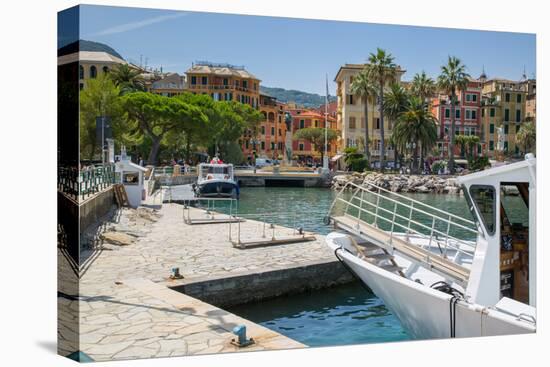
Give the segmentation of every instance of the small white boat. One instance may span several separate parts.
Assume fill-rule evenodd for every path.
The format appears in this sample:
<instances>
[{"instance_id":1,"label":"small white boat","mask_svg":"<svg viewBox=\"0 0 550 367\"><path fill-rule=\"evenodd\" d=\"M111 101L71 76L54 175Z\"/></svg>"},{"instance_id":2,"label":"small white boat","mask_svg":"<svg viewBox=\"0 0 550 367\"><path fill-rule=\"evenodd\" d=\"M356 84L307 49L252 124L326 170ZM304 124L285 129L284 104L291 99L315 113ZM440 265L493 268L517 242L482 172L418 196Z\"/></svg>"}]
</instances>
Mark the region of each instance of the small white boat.
<instances>
[{"instance_id":1,"label":"small white boat","mask_svg":"<svg viewBox=\"0 0 550 367\"><path fill-rule=\"evenodd\" d=\"M204 197L220 197L239 198L239 188L238 184L234 179L233 164L213 163L201 163L198 168L198 175L197 182L194 186L194 189L197 196Z\"/></svg>"},{"instance_id":2,"label":"small white boat","mask_svg":"<svg viewBox=\"0 0 550 367\"><path fill-rule=\"evenodd\" d=\"M327 244L343 264L375 293L396 316L411 336L420 339L532 333L536 331L536 180L536 160L531 154L523 161L459 177L468 206L474 220L469 220L410 198L373 185L361 186L349 183L347 189L352 189L351 194L342 190L335 200L327 218L338 230L325 237ZM504 187L516 187L521 195L512 198L504 196Z\"/></svg>"}]
</instances>

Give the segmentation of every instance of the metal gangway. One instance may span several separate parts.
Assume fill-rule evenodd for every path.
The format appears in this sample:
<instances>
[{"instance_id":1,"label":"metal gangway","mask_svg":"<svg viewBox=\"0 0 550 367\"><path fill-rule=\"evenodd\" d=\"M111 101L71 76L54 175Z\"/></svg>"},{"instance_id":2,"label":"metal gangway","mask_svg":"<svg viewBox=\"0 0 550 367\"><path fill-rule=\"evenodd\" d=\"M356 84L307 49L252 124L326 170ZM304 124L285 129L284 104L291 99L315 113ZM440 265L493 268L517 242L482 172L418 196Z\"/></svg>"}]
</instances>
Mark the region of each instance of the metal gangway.
<instances>
[{"instance_id":1,"label":"metal gangway","mask_svg":"<svg viewBox=\"0 0 550 367\"><path fill-rule=\"evenodd\" d=\"M469 277L469 268L463 265L472 262L478 233L478 229L473 221L461 217L426 204L422 202L369 183L358 185L350 182L341 189L331 206L328 219L337 227L376 246L392 254L397 253L445 277L450 278L460 284L465 284Z\"/></svg>"},{"instance_id":2,"label":"metal gangway","mask_svg":"<svg viewBox=\"0 0 550 367\"><path fill-rule=\"evenodd\" d=\"M239 214L237 218L246 219L246 223L236 222L229 222L229 240L235 248L243 249L268 246L307 242L316 240L313 230L310 230L317 221L313 218L304 214L301 215L295 212L289 213L272 212L266 213L247 213ZM288 220L284 221L281 220L281 215L285 215Z\"/></svg>"},{"instance_id":3,"label":"metal gangway","mask_svg":"<svg viewBox=\"0 0 550 367\"><path fill-rule=\"evenodd\" d=\"M245 219L236 215L238 204L237 199L233 198L201 197L195 197L191 199L183 201L183 217L184 223L191 225L203 224L226 223L239 223L245 220Z\"/></svg>"}]
</instances>

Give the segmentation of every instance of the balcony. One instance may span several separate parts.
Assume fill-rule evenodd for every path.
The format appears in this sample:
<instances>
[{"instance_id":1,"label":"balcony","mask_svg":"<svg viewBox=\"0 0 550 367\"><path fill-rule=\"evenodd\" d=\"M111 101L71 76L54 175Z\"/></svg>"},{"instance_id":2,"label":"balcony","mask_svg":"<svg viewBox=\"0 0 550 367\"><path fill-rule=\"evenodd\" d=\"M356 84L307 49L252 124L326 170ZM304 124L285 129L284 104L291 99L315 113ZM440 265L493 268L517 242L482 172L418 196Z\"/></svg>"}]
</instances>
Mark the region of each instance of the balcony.
<instances>
[{"instance_id":1,"label":"balcony","mask_svg":"<svg viewBox=\"0 0 550 367\"><path fill-rule=\"evenodd\" d=\"M191 84L187 87L191 90L206 90L204 89L211 90L230 90L246 92L255 93L260 93L258 92L260 91L249 88L245 88L240 86L231 85L215 84L206 84L208 85L202 84Z\"/></svg>"}]
</instances>

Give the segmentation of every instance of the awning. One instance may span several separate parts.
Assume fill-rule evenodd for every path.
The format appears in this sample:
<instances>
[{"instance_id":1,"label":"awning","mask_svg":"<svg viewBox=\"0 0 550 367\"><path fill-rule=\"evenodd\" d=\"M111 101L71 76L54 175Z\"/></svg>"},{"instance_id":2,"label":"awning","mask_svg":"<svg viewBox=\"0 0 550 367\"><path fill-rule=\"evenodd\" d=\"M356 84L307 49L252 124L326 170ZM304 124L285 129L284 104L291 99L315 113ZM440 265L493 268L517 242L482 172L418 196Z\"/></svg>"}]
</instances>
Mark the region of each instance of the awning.
<instances>
[{"instance_id":1,"label":"awning","mask_svg":"<svg viewBox=\"0 0 550 367\"><path fill-rule=\"evenodd\" d=\"M334 156L331 159L331 161L338 161L342 156L343 158L343 154L338 154Z\"/></svg>"}]
</instances>

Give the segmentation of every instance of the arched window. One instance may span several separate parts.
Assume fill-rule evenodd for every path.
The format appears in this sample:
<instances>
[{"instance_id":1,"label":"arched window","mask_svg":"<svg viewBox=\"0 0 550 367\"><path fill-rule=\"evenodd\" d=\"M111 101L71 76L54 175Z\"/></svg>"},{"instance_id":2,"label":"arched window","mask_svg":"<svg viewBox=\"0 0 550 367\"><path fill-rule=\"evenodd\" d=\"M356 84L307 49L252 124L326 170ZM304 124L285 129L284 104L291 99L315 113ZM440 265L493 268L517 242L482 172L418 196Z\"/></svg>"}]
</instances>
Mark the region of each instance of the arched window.
<instances>
[{"instance_id":1,"label":"arched window","mask_svg":"<svg viewBox=\"0 0 550 367\"><path fill-rule=\"evenodd\" d=\"M269 112L268 117L268 118L270 122L274 122L275 118L275 116L273 112Z\"/></svg>"},{"instance_id":2,"label":"arched window","mask_svg":"<svg viewBox=\"0 0 550 367\"><path fill-rule=\"evenodd\" d=\"M90 68L90 78L96 78L97 76L97 70L96 66L92 65Z\"/></svg>"},{"instance_id":3,"label":"arched window","mask_svg":"<svg viewBox=\"0 0 550 367\"><path fill-rule=\"evenodd\" d=\"M108 73L109 72L109 68L107 66L103 66L103 68L102 69L104 73Z\"/></svg>"},{"instance_id":4,"label":"arched window","mask_svg":"<svg viewBox=\"0 0 550 367\"><path fill-rule=\"evenodd\" d=\"M80 65L79 68L79 79L84 79L84 69L82 65Z\"/></svg>"}]
</instances>

